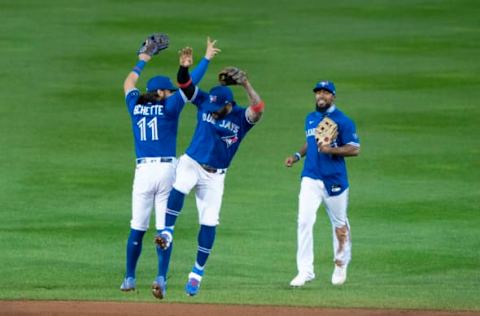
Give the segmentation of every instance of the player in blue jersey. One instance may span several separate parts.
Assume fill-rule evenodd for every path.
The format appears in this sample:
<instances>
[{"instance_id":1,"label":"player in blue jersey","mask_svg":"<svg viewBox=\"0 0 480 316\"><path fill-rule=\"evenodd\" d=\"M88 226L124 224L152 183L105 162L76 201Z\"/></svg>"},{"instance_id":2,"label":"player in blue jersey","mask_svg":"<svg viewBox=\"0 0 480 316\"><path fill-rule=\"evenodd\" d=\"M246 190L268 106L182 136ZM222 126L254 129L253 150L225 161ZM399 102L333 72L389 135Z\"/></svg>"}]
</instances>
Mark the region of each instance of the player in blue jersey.
<instances>
[{"instance_id":1,"label":"player in blue jersey","mask_svg":"<svg viewBox=\"0 0 480 316\"><path fill-rule=\"evenodd\" d=\"M219 217L224 187L225 174L240 144L246 135L261 117L264 109L264 104L246 77L240 84L245 90L248 96L250 105L246 108L236 104L231 89L225 86L217 86L211 89L209 93L200 90L191 83L188 74L188 68L184 67L178 78L179 85L188 97L192 96L193 103L197 106L197 125L191 142L184 155L180 157L176 173L176 179L168 199L165 223L165 229L158 234L156 241L159 247L165 249L171 249L173 239L175 222L183 207L185 197L191 190L195 189L200 228L198 235L198 247L196 260L190 273L185 288L186 293L191 296L198 294L207 260L212 249L215 238L216 227L219 223ZM157 291L155 296L162 299L165 295L166 287L166 273L157 279Z\"/></svg>"},{"instance_id":2,"label":"player in blue jersey","mask_svg":"<svg viewBox=\"0 0 480 316\"><path fill-rule=\"evenodd\" d=\"M143 236L148 228L152 209L155 208L155 226L158 231L164 228L164 223L167 201L175 176L176 160L176 143L179 115L189 97L175 87L169 78L164 76L156 76L147 81L147 93L141 94L136 85L141 72L146 64L151 58L149 54L142 53L138 55L139 61L126 78L124 84L125 100L131 119L136 155L136 166L132 196L132 216L130 224L131 229L127 243L126 258L126 273L120 288L123 291L130 291L135 289L136 285L135 278L136 266L141 253ZM220 50L215 47L216 41L212 41L208 38L205 56L193 71L192 76L194 82L198 83L206 72L209 62ZM158 260L158 275L164 274L168 267L168 261L161 260L165 255L160 256L160 252L166 252L157 248Z\"/></svg>"},{"instance_id":3,"label":"player in blue jersey","mask_svg":"<svg viewBox=\"0 0 480 316\"><path fill-rule=\"evenodd\" d=\"M347 171L344 157L357 156L360 151L360 143L354 122L338 109L334 103L336 95L335 87L332 81L319 81L314 88L316 106L315 110L307 115L305 123L306 142L299 151L285 159L285 166L290 167L306 155L304 166L302 173L301 187L299 197L298 225L297 230L297 264L298 274L289 284L294 287L299 287L314 279L313 227L316 220L316 213L322 202L325 203L327 213L331 222L333 233L333 249L335 266L331 281L335 285L341 285L346 281L347 273L347 267L351 258L351 247L350 228L347 213L347 209L349 185L347 175ZM315 128L325 116L331 119L338 125L338 137L329 145L317 145L314 135Z\"/></svg>"}]
</instances>

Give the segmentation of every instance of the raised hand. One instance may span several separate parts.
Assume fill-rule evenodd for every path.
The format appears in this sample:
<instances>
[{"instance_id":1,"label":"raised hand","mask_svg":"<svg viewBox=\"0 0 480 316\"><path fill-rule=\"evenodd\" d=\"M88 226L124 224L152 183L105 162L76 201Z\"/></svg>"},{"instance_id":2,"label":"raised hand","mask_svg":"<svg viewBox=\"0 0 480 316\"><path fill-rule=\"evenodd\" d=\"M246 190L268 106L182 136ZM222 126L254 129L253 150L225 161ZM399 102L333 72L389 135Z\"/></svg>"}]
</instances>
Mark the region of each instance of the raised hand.
<instances>
[{"instance_id":1,"label":"raised hand","mask_svg":"<svg viewBox=\"0 0 480 316\"><path fill-rule=\"evenodd\" d=\"M186 48L182 48L179 52L179 62L181 66L186 67L190 67L193 63L193 51L191 47L184 47Z\"/></svg>"},{"instance_id":2,"label":"raised hand","mask_svg":"<svg viewBox=\"0 0 480 316\"><path fill-rule=\"evenodd\" d=\"M217 42L216 40L211 41L210 37L207 37L207 46L205 56L206 59L209 60L213 59L220 51L222 50L216 47L215 46Z\"/></svg>"}]
</instances>

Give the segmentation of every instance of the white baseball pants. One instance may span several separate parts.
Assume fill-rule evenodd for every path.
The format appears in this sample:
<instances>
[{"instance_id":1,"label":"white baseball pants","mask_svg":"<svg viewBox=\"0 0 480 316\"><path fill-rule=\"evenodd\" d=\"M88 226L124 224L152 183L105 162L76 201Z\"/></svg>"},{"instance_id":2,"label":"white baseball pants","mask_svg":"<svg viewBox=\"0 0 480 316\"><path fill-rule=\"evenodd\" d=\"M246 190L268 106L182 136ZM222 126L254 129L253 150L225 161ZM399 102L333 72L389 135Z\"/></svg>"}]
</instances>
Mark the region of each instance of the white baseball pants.
<instances>
[{"instance_id":1,"label":"white baseball pants","mask_svg":"<svg viewBox=\"0 0 480 316\"><path fill-rule=\"evenodd\" d=\"M206 171L202 166L186 154L180 157L176 173L176 179L173 187L180 192L186 195L194 188L196 193L196 201L200 224L208 226L217 226L219 223L219 217L224 189L225 169L219 170L215 173Z\"/></svg>"},{"instance_id":2,"label":"white baseball pants","mask_svg":"<svg viewBox=\"0 0 480 316\"><path fill-rule=\"evenodd\" d=\"M174 157L169 157L170 162L162 162L161 158L156 157L154 158L143 158L144 163L137 164L134 178L132 196L132 218L130 224L131 228L142 231L146 231L149 225L152 208L155 207L155 226L157 230L164 228L165 215L168 197L175 179L175 169L177 161Z\"/></svg>"},{"instance_id":3,"label":"white baseball pants","mask_svg":"<svg viewBox=\"0 0 480 316\"><path fill-rule=\"evenodd\" d=\"M334 262L340 265L347 265L351 258L351 248L350 229L347 216L348 193L348 189L338 196L329 196L324 184L321 180L316 180L307 177L303 177L301 183L301 188L299 196L299 206L297 236L297 268L299 273L307 276L314 277L313 227L316 220L316 212L323 201L332 226L333 238L333 248ZM343 237L339 232L339 229L344 231Z\"/></svg>"}]
</instances>

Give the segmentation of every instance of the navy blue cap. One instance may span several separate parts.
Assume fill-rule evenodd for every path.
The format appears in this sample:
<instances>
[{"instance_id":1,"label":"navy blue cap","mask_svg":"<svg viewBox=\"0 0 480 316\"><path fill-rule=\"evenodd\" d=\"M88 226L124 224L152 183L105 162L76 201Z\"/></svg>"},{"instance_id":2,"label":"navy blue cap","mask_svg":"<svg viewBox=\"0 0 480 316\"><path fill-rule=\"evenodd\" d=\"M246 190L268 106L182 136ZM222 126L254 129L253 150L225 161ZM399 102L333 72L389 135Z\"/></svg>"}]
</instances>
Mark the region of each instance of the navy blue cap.
<instances>
[{"instance_id":1,"label":"navy blue cap","mask_svg":"<svg viewBox=\"0 0 480 316\"><path fill-rule=\"evenodd\" d=\"M168 77L164 76L155 76L148 80L147 85L147 91L150 92L154 92L157 90L177 90L178 88L174 86L170 79Z\"/></svg>"},{"instance_id":2,"label":"navy blue cap","mask_svg":"<svg viewBox=\"0 0 480 316\"><path fill-rule=\"evenodd\" d=\"M336 95L336 91L334 83L330 81L319 81L315 86L313 90L313 92L316 92L320 90L324 90L328 91L334 95L334 96Z\"/></svg>"},{"instance_id":3,"label":"navy blue cap","mask_svg":"<svg viewBox=\"0 0 480 316\"><path fill-rule=\"evenodd\" d=\"M215 112L217 111L227 104L234 103L233 94L229 87L220 85L212 88L209 92L209 101L204 103L202 108L206 111L211 112Z\"/></svg>"}]
</instances>

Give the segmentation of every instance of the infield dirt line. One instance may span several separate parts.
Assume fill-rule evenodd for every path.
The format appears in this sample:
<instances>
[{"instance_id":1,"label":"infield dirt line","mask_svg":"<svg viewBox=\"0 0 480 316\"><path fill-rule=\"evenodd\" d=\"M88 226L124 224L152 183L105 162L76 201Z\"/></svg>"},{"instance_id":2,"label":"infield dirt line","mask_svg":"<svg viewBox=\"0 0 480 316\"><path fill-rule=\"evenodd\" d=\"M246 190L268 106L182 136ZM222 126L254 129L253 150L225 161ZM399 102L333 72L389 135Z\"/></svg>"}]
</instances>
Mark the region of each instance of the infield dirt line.
<instances>
[{"instance_id":1,"label":"infield dirt line","mask_svg":"<svg viewBox=\"0 0 480 316\"><path fill-rule=\"evenodd\" d=\"M160 302L154 303L108 302L88 301L0 301L0 315L28 316L33 315L71 315L75 316L112 315L171 316L177 315L200 316L244 316L251 315L274 316L322 316L326 315L337 316L380 316L384 315L421 316L469 316L480 315L480 311L460 311L414 310L364 309L344 309L322 308L275 306L257 305L232 305L210 304L191 304L169 303Z\"/></svg>"}]
</instances>

